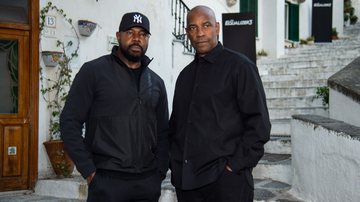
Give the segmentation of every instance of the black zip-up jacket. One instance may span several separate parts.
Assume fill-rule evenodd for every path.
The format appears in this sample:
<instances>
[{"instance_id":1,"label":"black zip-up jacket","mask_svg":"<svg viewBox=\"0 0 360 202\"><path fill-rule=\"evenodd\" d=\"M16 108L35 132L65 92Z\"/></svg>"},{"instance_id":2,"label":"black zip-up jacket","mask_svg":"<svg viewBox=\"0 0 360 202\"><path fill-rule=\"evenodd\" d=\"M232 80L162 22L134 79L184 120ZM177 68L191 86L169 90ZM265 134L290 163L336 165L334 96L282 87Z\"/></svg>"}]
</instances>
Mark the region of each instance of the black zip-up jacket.
<instances>
[{"instance_id":1,"label":"black zip-up jacket","mask_svg":"<svg viewBox=\"0 0 360 202\"><path fill-rule=\"evenodd\" d=\"M187 190L198 188L215 181L224 172L226 164L230 166L235 174L245 175L249 185L253 186L251 171L256 165L264 153L264 144L269 140L271 127L264 90L256 66L247 58L240 54L225 48L220 43L204 57L197 57L187 66L183 69L177 79L173 103L173 109L170 121L170 165L172 177L171 181L176 188Z\"/></svg>"},{"instance_id":2,"label":"black zip-up jacket","mask_svg":"<svg viewBox=\"0 0 360 202\"><path fill-rule=\"evenodd\" d=\"M167 137L168 123L168 110L167 97L164 82L159 76L147 67L151 60L145 56L142 61L142 72L139 81L132 71L115 55L118 47L114 47L112 53L86 63L81 68L73 82L60 118L61 134L66 149L81 174L85 178L98 169L114 172L121 176L137 178L153 174L158 171L164 176L168 168L168 141ZM85 137L82 136L82 129L85 122Z\"/></svg>"}]
</instances>

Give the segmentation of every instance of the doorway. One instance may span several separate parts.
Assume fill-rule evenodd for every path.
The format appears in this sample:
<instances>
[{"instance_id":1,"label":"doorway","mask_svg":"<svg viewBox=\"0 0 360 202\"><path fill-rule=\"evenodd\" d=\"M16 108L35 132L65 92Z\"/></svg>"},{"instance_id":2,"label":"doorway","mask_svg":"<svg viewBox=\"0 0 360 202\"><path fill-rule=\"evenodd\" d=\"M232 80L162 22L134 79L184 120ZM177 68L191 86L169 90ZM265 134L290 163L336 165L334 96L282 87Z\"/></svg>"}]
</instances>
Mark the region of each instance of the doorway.
<instances>
[{"instance_id":1,"label":"doorway","mask_svg":"<svg viewBox=\"0 0 360 202\"><path fill-rule=\"evenodd\" d=\"M294 4L289 2L285 2L285 39L292 41L299 41L299 4Z\"/></svg>"},{"instance_id":2,"label":"doorway","mask_svg":"<svg viewBox=\"0 0 360 202\"><path fill-rule=\"evenodd\" d=\"M39 65L38 59L39 27L39 2L28 0L2 0L0 4L0 95L1 99L0 104L0 191L9 191L30 189L34 188L37 177L38 134L37 136L38 123Z\"/></svg>"}]
</instances>

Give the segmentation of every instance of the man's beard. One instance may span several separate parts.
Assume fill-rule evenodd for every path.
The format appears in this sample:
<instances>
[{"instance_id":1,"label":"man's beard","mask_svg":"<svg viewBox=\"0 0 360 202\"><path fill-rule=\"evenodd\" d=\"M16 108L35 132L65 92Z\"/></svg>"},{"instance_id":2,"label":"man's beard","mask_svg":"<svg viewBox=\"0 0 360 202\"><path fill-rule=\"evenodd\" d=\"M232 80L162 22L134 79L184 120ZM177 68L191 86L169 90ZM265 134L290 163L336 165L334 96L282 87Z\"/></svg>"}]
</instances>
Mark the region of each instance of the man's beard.
<instances>
[{"instance_id":1,"label":"man's beard","mask_svg":"<svg viewBox=\"0 0 360 202\"><path fill-rule=\"evenodd\" d=\"M130 54L132 53L128 50L135 44L131 45L126 49L124 47L120 47L120 50L126 59L132 62L139 62L144 55L144 49L140 46L139 46L141 49L141 53L142 54L138 55Z\"/></svg>"}]
</instances>

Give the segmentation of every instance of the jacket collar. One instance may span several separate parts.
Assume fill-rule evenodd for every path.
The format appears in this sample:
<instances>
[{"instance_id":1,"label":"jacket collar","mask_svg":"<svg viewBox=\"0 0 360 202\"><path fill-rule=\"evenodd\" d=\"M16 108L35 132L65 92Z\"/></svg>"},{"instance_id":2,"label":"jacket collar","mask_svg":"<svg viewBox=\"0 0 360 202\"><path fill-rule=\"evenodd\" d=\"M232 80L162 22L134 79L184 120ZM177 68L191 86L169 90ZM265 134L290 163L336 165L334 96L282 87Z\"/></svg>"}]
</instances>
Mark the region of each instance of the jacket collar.
<instances>
[{"instance_id":1,"label":"jacket collar","mask_svg":"<svg viewBox=\"0 0 360 202\"><path fill-rule=\"evenodd\" d=\"M218 43L209 53L202 57L200 57L197 55L195 55L195 59L198 60L204 60L211 63L214 63L219 56L222 51L224 48L222 44L220 43L222 42L218 42Z\"/></svg>"},{"instance_id":2,"label":"jacket collar","mask_svg":"<svg viewBox=\"0 0 360 202\"><path fill-rule=\"evenodd\" d=\"M119 47L120 46L113 46L111 53L111 54L115 59L118 63L120 63L121 66L127 67L127 65L121 60L120 59L117 55L117 51ZM143 68L148 67L148 66L153 59L154 58L150 59L148 56L144 55L141 59L141 67L139 68Z\"/></svg>"}]
</instances>

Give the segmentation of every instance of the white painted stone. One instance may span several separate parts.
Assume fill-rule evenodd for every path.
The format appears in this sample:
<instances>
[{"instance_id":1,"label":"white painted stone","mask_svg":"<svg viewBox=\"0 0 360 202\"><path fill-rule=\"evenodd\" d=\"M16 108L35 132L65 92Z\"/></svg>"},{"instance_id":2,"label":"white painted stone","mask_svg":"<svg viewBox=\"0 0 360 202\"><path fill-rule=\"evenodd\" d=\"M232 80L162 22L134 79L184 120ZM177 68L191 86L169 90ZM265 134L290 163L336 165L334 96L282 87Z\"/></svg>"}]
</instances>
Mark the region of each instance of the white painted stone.
<instances>
[{"instance_id":1,"label":"white painted stone","mask_svg":"<svg viewBox=\"0 0 360 202\"><path fill-rule=\"evenodd\" d=\"M355 125L360 127L360 103L347 96L340 92L334 89L330 88L329 97L329 105L330 107L329 112L330 118L332 118L343 121L350 124Z\"/></svg>"},{"instance_id":2,"label":"white painted stone","mask_svg":"<svg viewBox=\"0 0 360 202\"><path fill-rule=\"evenodd\" d=\"M164 188L161 192L161 195L159 199L159 202L177 202L177 200L176 193L173 191L165 189Z\"/></svg>"},{"instance_id":3,"label":"white painted stone","mask_svg":"<svg viewBox=\"0 0 360 202\"><path fill-rule=\"evenodd\" d=\"M360 163L360 141L352 139L347 134L335 132L316 125L298 120L292 120L292 154L293 180L291 193L300 198L302 198L306 201L327 201L331 202L344 201L358 201L360 197L360 175L359 171Z\"/></svg>"},{"instance_id":4,"label":"white painted stone","mask_svg":"<svg viewBox=\"0 0 360 202\"><path fill-rule=\"evenodd\" d=\"M291 154L291 148L290 133L289 135L288 133L289 137L283 138L272 138L264 145L265 153L278 154ZM290 122L289 125L290 127Z\"/></svg>"},{"instance_id":5,"label":"white painted stone","mask_svg":"<svg viewBox=\"0 0 360 202\"><path fill-rule=\"evenodd\" d=\"M60 180L58 179L48 179L38 180L36 184L35 190L35 194L45 196L49 196L61 198L78 199L86 199L87 195L87 184L85 180L80 177L76 177L78 178L65 178Z\"/></svg>"},{"instance_id":6,"label":"white painted stone","mask_svg":"<svg viewBox=\"0 0 360 202\"><path fill-rule=\"evenodd\" d=\"M264 164L260 163L254 168L252 173L253 173L254 178L261 179L270 179L290 184L292 183L292 170L290 160L287 160L282 163L272 164Z\"/></svg>"},{"instance_id":7,"label":"white painted stone","mask_svg":"<svg viewBox=\"0 0 360 202\"><path fill-rule=\"evenodd\" d=\"M271 122L271 134L274 135L279 135L290 136L290 119L272 119Z\"/></svg>"}]
</instances>

